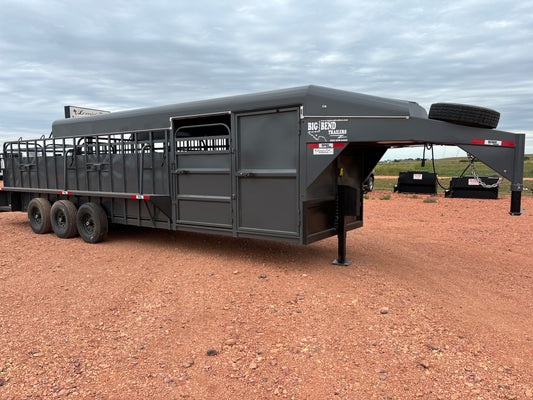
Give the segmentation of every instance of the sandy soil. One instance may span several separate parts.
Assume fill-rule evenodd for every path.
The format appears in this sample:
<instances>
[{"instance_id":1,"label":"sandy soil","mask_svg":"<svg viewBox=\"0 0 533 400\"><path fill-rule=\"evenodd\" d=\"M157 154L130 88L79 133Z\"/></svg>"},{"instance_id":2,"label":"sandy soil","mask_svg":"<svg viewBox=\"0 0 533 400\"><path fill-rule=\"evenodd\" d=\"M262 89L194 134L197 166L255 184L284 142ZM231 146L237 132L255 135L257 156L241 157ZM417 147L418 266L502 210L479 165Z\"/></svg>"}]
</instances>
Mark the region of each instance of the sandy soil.
<instances>
[{"instance_id":1,"label":"sandy soil","mask_svg":"<svg viewBox=\"0 0 533 400\"><path fill-rule=\"evenodd\" d=\"M336 254L336 237L309 246L142 229L122 228L111 231L106 242L91 246L78 238L64 240L52 235L33 235L24 213L0 213L0 399L273 399L524 399L533 398L533 197L523 198L523 206L531 211L519 217L508 216L509 197L497 200L446 199L438 196L436 203L424 203L425 196L391 195L390 200L379 200L385 193L373 192L365 203L365 227L348 233L348 256L354 261L348 268L330 265Z\"/></svg>"}]
</instances>

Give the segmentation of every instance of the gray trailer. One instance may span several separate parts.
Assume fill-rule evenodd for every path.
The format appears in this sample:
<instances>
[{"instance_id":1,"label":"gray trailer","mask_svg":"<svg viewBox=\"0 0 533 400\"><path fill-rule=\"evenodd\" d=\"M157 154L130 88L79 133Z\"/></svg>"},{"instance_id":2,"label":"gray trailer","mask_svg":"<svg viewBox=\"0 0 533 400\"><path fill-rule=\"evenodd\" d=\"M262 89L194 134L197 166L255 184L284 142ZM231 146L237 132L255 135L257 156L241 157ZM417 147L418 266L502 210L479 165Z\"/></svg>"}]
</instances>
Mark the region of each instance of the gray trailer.
<instances>
[{"instance_id":1,"label":"gray trailer","mask_svg":"<svg viewBox=\"0 0 533 400\"><path fill-rule=\"evenodd\" d=\"M31 228L37 233L55 232L59 237L67 238L79 234L87 242L94 243L104 239L110 223L308 244L335 235L339 236L337 264L346 264L345 232L363 225L363 183L388 148L432 144L458 146L511 181L511 214L520 215L525 135L495 130L500 114L484 108L451 104L435 104L429 114L416 103L376 97L316 86L306 86L290 89L54 121L50 137L4 143L4 186L0 192L0 206L11 211L27 211Z\"/></svg>"}]
</instances>

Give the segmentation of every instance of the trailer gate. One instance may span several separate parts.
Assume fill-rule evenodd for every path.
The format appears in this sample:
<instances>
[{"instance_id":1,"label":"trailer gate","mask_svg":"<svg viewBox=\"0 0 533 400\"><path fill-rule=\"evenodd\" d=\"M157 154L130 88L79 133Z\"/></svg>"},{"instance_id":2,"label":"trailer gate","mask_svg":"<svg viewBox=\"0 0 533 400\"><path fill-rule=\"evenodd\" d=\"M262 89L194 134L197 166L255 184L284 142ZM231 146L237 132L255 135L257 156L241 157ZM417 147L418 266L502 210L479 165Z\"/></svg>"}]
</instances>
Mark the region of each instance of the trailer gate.
<instances>
[{"instance_id":1,"label":"trailer gate","mask_svg":"<svg viewBox=\"0 0 533 400\"><path fill-rule=\"evenodd\" d=\"M56 211L78 210L76 222L84 241L93 241L82 234L86 227L80 223L97 224L105 217L112 223L284 241L308 244L337 234L338 240L337 264L346 265L346 232L363 225L363 183L388 148L427 144L456 145L486 164L511 182L511 214L520 215L525 135L495 130L499 115L495 111L468 106L440 104L428 114L416 103L380 98L315 86L306 87L107 114L54 122L51 137L5 143L1 157L4 186L0 192L0 211L28 211L30 224L35 216L57 219ZM456 114L466 107L470 110L465 120L456 121ZM485 118L471 119L478 111L490 121L488 126ZM449 121L447 110L455 116Z\"/></svg>"},{"instance_id":2,"label":"trailer gate","mask_svg":"<svg viewBox=\"0 0 533 400\"><path fill-rule=\"evenodd\" d=\"M173 179L175 200L173 205L175 219L174 230L188 227L199 230L206 229L230 232L232 227L232 217L231 198L229 180L231 172L231 154L229 144L230 127L224 123L212 123L185 125L174 121L173 131L176 139L174 160Z\"/></svg>"},{"instance_id":3,"label":"trailer gate","mask_svg":"<svg viewBox=\"0 0 533 400\"><path fill-rule=\"evenodd\" d=\"M299 224L298 189L297 173L298 161L298 129L299 125L298 108L273 110L256 113L247 113L236 116L236 162L235 181L237 216L236 231L239 236L257 235L284 238L298 242L299 236L298 228Z\"/></svg>"}]
</instances>

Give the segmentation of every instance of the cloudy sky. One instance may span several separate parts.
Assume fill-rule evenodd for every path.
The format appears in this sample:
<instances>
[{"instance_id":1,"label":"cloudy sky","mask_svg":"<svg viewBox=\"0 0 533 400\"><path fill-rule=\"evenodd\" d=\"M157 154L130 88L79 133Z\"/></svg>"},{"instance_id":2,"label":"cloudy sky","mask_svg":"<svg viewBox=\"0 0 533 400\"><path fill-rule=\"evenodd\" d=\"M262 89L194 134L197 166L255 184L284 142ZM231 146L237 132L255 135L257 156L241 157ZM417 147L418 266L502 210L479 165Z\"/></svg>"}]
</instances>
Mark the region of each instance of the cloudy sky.
<instances>
[{"instance_id":1,"label":"cloudy sky","mask_svg":"<svg viewBox=\"0 0 533 400\"><path fill-rule=\"evenodd\" d=\"M433 102L458 102L489 107L501 112L499 129L533 133L533 2L528 0L506 1L471 0L431 1L406 0L365 2L356 0L307 1L273 0L218 1L212 0L180 1L60 1L0 0L0 141L37 137L50 132L52 120L64 117L63 105L75 105L115 111L312 84L417 102L427 109ZM526 153L533 153L533 135L529 135ZM455 156L452 149L445 156Z\"/></svg>"}]
</instances>

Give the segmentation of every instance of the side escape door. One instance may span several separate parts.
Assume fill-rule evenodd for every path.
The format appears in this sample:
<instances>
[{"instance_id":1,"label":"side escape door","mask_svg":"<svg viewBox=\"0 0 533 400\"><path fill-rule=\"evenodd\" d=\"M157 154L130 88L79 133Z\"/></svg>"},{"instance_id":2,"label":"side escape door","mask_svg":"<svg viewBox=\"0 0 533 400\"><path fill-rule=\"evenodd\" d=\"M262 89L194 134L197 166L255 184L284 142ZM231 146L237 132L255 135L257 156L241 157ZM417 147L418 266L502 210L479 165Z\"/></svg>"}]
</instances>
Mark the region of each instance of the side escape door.
<instances>
[{"instance_id":1,"label":"side escape door","mask_svg":"<svg viewBox=\"0 0 533 400\"><path fill-rule=\"evenodd\" d=\"M299 146L299 110L295 108L284 109L238 114L234 115L235 153L235 175L234 182L236 225L234 235L238 236L263 237L272 239L279 238L293 238L296 242L299 238L298 173L297 175Z\"/></svg>"}]
</instances>

